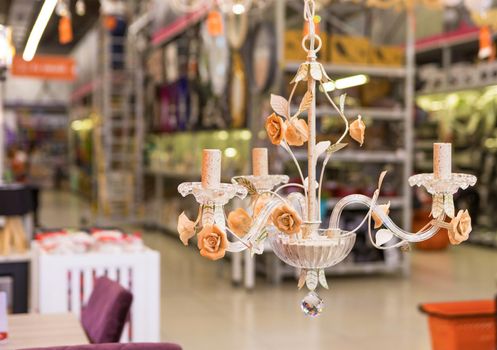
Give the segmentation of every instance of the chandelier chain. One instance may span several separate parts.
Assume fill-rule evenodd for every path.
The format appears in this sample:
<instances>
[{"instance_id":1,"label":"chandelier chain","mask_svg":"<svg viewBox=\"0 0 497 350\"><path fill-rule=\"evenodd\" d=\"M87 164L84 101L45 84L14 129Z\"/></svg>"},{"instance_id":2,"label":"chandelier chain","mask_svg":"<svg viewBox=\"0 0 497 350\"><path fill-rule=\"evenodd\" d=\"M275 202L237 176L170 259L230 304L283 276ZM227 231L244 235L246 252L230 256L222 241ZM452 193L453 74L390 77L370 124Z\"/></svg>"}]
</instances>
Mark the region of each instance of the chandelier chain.
<instances>
[{"instance_id":1,"label":"chandelier chain","mask_svg":"<svg viewBox=\"0 0 497 350\"><path fill-rule=\"evenodd\" d=\"M322 44L322 40L316 32L315 23L315 0L305 0L304 5L304 19L307 23L307 33L304 37L302 41L302 46L304 50L308 53L308 60L313 61L317 58L317 53L321 48ZM309 47L305 46L307 41L309 41ZM317 47L315 46L317 41Z\"/></svg>"}]
</instances>

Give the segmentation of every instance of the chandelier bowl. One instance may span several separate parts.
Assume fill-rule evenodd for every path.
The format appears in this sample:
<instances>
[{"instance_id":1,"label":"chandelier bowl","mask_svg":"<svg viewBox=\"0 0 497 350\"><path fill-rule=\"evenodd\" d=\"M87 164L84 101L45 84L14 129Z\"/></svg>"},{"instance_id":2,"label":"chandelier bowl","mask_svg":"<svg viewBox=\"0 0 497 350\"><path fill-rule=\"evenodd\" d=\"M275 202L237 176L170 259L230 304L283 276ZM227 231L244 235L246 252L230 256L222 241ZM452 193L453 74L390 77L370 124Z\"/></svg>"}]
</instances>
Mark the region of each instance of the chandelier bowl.
<instances>
[{"instance_id":1,"label":"chandelier bowl","mask_svg":"<svg viewBox=\"0 0 497 350\"><path fill-rule=\"evenodd\" d=\"M279 259L292 266L303 269L321 269L330 267L336 265L348 256L354 245L356 237L355 233L344 231L337 229L315 229L309 238L301 238L301 234L290 236L284 233L278 232L274 232L270 234L268 239L273 250Z\"/></svg>"}]
</instances>

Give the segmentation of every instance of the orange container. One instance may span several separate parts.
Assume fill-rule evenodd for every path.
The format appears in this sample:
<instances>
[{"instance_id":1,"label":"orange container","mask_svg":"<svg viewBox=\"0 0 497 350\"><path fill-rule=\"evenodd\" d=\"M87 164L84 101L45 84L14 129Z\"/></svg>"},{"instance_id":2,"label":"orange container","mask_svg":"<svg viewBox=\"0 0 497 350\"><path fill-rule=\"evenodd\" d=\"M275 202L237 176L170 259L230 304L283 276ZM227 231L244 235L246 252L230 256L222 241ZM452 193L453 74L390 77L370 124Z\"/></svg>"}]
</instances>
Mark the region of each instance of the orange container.
<instances>
[{"instance_id":1,"label":"orange container","mask_svg":"<svg viewBox=\"0 0 497 350\"><path fill-rule=\"evenodd\" d=\"M480 301L451 302L424 304L420 305L420 310L428 315L428 319L432 341L432 350L496 350L496 309L494 300L482 300Z\"/></svg>"},{"instance_id":2,"label":"orange container","mask_svg":"<svg viewBox=\"0 0 497 350\"><path fill-rule=\"evenodd\" d=\"M449 244L448 234L446 229L442 229L433 236L433 237L425 241L420 242L416 244L416 248L422 250L427 250L431 251L436 250L443 250L447 248ZM413 231L416 232L424 227L429 220L430 214L430 210L418 209L414 211L412 225Z\"/></svg>"}]
</instances>

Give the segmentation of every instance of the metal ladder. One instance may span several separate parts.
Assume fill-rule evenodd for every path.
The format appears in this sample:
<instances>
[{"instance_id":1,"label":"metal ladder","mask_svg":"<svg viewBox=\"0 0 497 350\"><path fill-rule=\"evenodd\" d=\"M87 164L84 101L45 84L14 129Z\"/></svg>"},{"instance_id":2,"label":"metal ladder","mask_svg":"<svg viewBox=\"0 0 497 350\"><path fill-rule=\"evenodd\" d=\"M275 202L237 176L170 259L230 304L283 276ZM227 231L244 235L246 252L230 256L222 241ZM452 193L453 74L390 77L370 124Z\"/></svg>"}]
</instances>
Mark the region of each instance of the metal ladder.
<instances>
[{"instance_id":1,"label":"metal ladder","mask_svg":"<svg viewBox=\"0 0 497 350\"><path fill-rule=\"evenodd\" d=\"M134 222L137 218L137 208L141 198L142 180L143 117L142 96L137 96L136 92L142 91L135 67L138 59L133 42L125 36L120 37L114 36L102 25L99 32L99 78L100 88L95 99L100 117L99 124L95 139L96 199L96 222L100 224L116 222Z\"/></svg>"}]
</instances>

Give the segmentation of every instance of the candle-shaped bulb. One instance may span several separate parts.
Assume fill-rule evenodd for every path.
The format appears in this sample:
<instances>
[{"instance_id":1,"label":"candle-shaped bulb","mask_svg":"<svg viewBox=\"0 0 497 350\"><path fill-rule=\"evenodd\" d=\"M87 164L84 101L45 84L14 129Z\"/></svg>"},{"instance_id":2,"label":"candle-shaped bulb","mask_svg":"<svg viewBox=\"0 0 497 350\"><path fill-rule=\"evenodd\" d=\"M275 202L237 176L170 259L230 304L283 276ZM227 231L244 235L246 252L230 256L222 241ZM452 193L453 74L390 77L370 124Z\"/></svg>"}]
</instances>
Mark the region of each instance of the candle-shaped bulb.
<instances>
[{"instance_id":1,"label":"candle-shaped bulb","mask_svg":"<svg viewBox=\"0 0 497 350\"><path fill-rule=\"evenodd\" d=\"M267 148L254 148L252 151L252 161L253 175L256 176L264 176L268 175L268 152Z\"/></svg>"},{"instance_id":2,"label":"candle-shaped bulb","mask_svg":"<svg viewBox=\"0 0 497 350\"><path fill-rule=\"evenodd\" d=\"M435 143L433 147L433 157L434 177L437 179L449 179L451 176L452 168L451 143Z\"/></svg>"},{"instance_id":3,"label":"candle-shaped bulb","mask_svg":"<svg viewBox=\"0 0 497 350\"><path fill-rule=\"evenodd\" d=\"M221 180L221 151L217 149L204 149L202 157L202 169L201 173L202 183L203 188L214 188L219 187Z\"/></svg>"}]
</instances>

